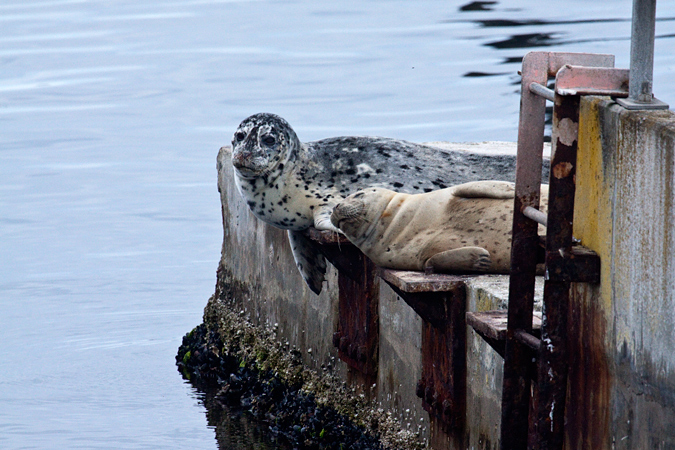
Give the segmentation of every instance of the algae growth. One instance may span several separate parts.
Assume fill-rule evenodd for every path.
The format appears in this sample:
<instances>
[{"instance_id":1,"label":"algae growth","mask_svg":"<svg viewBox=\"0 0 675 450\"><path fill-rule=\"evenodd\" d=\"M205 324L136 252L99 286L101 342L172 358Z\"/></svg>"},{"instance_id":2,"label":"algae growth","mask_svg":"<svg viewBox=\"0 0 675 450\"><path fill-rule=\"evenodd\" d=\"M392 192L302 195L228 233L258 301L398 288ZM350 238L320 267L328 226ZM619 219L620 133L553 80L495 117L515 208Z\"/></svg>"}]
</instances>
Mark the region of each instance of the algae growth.
<instances>
[{"instance_id":1,"label":"algae growth","mask_svg":"<svg viewBox=\"0 0 675 450\"><path fill-rule=\"evenodd\" d=\"M424 447L415 434L402 429L400 424L391 414L366 401L329 372L319 374L303 365L299 351L286 347L275 338L274 330L252 325L243 315L232 311L225 302L212 297L205 311L205 323L200 325L186 335L176 357L177 366L182 375L200 389L216 390L214 404L228 410L242 412L268 425L271 436L281 444L300 449L419 449Z\"/></svg>"}]
</instances>

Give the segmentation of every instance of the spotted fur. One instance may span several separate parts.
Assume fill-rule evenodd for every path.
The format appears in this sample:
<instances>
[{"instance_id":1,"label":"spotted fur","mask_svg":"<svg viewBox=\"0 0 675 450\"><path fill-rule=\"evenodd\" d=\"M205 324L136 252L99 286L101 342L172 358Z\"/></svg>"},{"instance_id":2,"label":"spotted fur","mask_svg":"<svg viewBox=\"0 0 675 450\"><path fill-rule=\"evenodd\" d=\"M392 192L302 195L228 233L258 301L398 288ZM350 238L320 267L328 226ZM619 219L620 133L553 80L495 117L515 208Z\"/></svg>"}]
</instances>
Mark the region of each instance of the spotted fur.
<instances>
[{"instance_id":1,"label":"spotted fur","mask_svg":"<svg viewBox=\"0 0 675 450\"><path fill-rule=\"evenodd\" d=\"M335 205L352 193L368 187L381 187L409 193L428 192L469 181L489 179L514 180L515 157L511 155L490 155L441 149L399 140L379 137L336 137L302 144L291 126L282 118L274 114L260 113L245 119L235 132L232 143L232 160L237 188L256 217L276 227L288 230L296 263L311 289L316 293L320 292L326 265L322 255L317 255L302 231L312 226L322 230L337 230L330 222L330 215Z\"/></svg>"}]
</instances>

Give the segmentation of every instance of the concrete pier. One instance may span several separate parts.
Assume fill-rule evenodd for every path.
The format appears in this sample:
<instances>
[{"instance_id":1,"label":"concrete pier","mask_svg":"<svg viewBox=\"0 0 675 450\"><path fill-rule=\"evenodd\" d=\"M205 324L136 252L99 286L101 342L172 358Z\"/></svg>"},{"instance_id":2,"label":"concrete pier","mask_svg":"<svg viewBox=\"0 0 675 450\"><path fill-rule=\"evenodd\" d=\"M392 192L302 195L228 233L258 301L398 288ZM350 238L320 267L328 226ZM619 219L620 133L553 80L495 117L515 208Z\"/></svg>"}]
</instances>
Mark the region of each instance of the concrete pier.
<instances>
[{"instance_id":1,"label":"concrete pier","mask_svg":"<svg viewBox=\"0 0 675 450\"><path fill-rule=\"evenodd\" d=\"M584 97L581 101L574 236L601 256L602 277L600 285L573 284L569 337L572 353L566 410L566 448L620 449L675 448L675 243L675 115L669 111L627 111L608 98ZM260 327L276 327L276 338L298 349L306 366L320 373L330 371L397 418L403 429L419 433L419 440L436 449L455 448L498 449L499 445L503 359L469 327L466 344L466 418L462 436L449 436L424 409L415 389L422 375L422 320L384 281L379 281L379 338L376 374L364 375L346 366L332 342L338 319L338 273L330 264L322 295L314 295L305 285L294 264L285 233L254 218L236 190L227 146L218 154L218 182L222 204L224 236L214 303L226 303ZM466 311L507 309L508 280L506 276L478 276L467 281ZM515 143L483 143L464 146L472 151L515 152ZM463 145L437 143L457 149Z\"/></svg>"}]
</instances>

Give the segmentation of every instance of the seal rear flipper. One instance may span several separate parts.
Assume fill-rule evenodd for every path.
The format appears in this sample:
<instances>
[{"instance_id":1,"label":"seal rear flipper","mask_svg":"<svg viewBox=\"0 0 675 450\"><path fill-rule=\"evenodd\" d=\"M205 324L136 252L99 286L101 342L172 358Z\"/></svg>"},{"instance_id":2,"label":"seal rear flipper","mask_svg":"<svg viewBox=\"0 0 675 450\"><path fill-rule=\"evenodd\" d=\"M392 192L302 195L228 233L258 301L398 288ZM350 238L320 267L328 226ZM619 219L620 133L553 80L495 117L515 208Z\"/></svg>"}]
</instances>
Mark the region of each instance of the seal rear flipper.
<instances>
[{"instance_id":1,"label":"seal rear flipper","mask_svg":"<svg viewBox=\"0 0 675 450\"><path fill-rule=\"evenodd\" d=\"M487 181L480 181L470 182L454 186L453 196L464 198L481 198L504 199L515 198L515 184L507 181L485 180Z\"/></svg>"},{"instance_id":2,"label":"seal rear flipper","mask_svg":"<svg viewBox=\"0 0 675 450\"><path fill-rule=\"evenodd\" d=\"M309 238L300 231L296 231L288 230L288 236L290 245L296 265L307 285L317 295L321 292L326 270L326 261L324 256L316 251Z\"/></svg>"},{"instance_id":3,"label":"seal rear flipper","mask_svg":"<svg viewBox=\"0 0 675 450\"><path fill-rule=\"evenodd\" d=\"M429 258L424 265L425 273L462 271L481 272L485 272L489 270L492 264L490 254L486 249L479 247L463 247L438 253Z\"/></svg>"}]
</instances>

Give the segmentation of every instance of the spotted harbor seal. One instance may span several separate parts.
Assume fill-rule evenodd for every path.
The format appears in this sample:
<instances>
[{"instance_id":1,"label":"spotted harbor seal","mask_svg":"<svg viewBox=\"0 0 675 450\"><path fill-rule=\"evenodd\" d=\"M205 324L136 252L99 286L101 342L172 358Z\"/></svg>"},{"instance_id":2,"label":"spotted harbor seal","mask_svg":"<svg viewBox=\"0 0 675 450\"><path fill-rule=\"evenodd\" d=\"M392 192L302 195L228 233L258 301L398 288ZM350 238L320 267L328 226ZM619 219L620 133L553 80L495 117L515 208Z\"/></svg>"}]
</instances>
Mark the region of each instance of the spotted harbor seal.
<instances>
[{"instance_id":1,"label":"spotted harbor seal","mask_svg":"<svg viewBox=\"0 0 675 450\"><path fill-rule=\"evenodd\" d=\"M291 126L281 117L268 113L259 113L246 118L237 128L232 141L232 160L237 188L256 217L276 227L287 230L295 262L308 285L316 294L321 291L326 265L323 255L319 254L302 231L312 226L320 230L335 230L330 221L330 215L334 206L350 194L362 189L375 186L411 193L426 192L470 181L490 179L514 180L516 159L514 155L473 153L462 151L453 151L382 137L336 137L302 144ZM548 166L543 173L548 174Z\"/></svg>"},{"instance_id":2,"label":"spotted harbor seal","mask_svg":"<svg viewBox=\"0 0 675 450\"><path fill-rule=\"evenodd\" d=\"M427 193L413 195L400 193L381 188L371 188L352 194L336 206L331 216L332 223L342 231L348 239L376 264L386 268L432 272L461 272L508 273L510 268L511 235L515 188L513 183L498 181L477 181ZM541 185L541 211L547 210L548 185Z\"/></svg>"}]
</instances>

